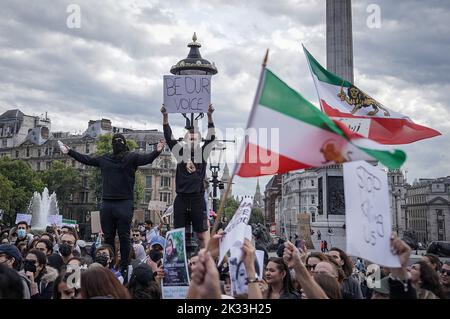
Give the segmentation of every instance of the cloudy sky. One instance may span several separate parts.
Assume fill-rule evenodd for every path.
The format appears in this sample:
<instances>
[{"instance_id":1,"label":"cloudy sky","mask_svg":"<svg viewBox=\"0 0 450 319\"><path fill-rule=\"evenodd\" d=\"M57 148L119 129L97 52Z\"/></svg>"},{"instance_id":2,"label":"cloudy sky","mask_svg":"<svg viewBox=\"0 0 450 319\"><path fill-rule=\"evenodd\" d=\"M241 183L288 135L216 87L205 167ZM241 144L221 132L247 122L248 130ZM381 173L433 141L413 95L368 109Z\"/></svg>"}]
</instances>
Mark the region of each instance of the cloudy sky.
<instances>
[{"instance_id":1,"label":"cloudy sky","mask_svg":"<svg viewBox=\"0 0 450 319\"><path fill-rule=\"evenodd\" d=\"M266 48L270 48L269 67L290 85L316 105L318 101L301 46L301 42L325 66L325 0L248 1L228 0L168 0L164 1L142 0L105 1L95 0L53 1L2 0L0 15L0 112L17 107L27 114L38 115L48 111L53 130L75 132L84 131L90 119L110 118L114 125L139 129L161 128L162 76L168 74L171 66L186 56L193 32L197 33L203 57L216 63L219 73L213 77L212 100L216 110L216 126L220 129L244 127L255 92L262 58ZM442 136L403 147L409 156L404 168L410 182L419 177L434 177L450 175L449 135L450 131L450 23L450 0L399 0L359 0L353 2L354 56L356 84L388 107L409 116L418 123L432 127L442 132ZM67 28L67 9L70 4L78 4L81 10L81 28ZM381 10L381 28L369 28L367 24L369 4L377 4ZM237 179L234 194L253 195L256 179ZM184 122L179 114L170 117L176 133L181 135ZM261 184L265 184L269 178L261 178Z\"/></svg>"}]
</instances>

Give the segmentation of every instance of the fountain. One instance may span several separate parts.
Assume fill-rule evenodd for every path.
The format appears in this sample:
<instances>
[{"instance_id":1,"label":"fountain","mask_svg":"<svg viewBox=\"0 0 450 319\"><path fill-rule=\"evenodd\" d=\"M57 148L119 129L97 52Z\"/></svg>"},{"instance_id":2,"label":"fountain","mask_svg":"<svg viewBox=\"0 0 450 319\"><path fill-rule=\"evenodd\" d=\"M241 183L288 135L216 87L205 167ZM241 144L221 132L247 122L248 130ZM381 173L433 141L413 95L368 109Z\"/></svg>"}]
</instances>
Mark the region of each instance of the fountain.
<instances>
[{"instance_id":1,"label":"fountain","mask_svg":"<svg viewBox=\"0 0 450 319\"><path fill-rule=\"evenodd\" d=\"M45 230L48 223L48 215L55 215L59 214L59 212L56 194L53 192L50 196L48 189L44 188L42 195L35 191L34 193L29 206L28 210L32 215L31 226L35 229L40 229Z\"/></svg>"}]
</instances>

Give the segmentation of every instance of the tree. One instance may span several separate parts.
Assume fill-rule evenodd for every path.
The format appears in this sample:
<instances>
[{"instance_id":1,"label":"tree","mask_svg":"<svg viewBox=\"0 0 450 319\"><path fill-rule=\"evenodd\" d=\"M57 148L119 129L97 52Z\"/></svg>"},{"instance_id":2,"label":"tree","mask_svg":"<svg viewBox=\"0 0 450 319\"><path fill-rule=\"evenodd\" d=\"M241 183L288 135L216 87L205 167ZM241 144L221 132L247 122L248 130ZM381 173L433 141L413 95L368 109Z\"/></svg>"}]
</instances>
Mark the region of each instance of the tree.
<instances>
[{"instance_id":1,"label":"tree","mask_svg":"<svg viewBox=\"0 0 450 319\"><path fill-rule=\"evenodd\" d=\"M251 214L249 224L255 224L260 223L263 225L265 225L265 220L264 215L262 209L258 208L253 208L251 212Z\"/></svg>"},{"instance_id":2,"label":"tree","mask_svg":"<svg viewBox=\"0 0 450 319\"><path fill-rule=\"evenodd\" d=\"M79 174L76 169L70 167L66 167L62 162L58 161L53 161L51 168L45 171L41 172L41 178L44 183L49 190L49 193L55 192L58 200L58 204L59 208L63 211L71 197L71 195L75 193L81 189L81 180Z\"/></svg>"},{"instance_id":3,"label":"tree","mask_svg":"<svg viewBox=\"0 0 450 319\"><path fill-rule=\"evenodd\" d=\"M232 197L228 199L227 199L225 203L224 212L224 216L226 217L227 221L230 221L233 216L238 208L239 208L240 203L237 201Z\"/></svg>"},{"instance_id":4,"label":"tree","mask_svg":"<svg viewBox=\"0 0 450 319\"><path fill-rule=\"evenodd\" d=\"M13 189L13 195L10 201L9 211L6 212L11 216L15 213L25 212L29 205L32 196L35 191L42 192L44 187L44 184L37 173L33 170L29 164L21 160L12 160L8 157L4 157L0 159L0 174L9 181Z\"/></svg>"},{"instance_id":5,"label":"tree","mask_svg":"<svg viewBox=\"0 0 450 319\"><path fill-rule=\"evenodd\" d=\"M89 183L89 187L93 190L95 195L97 199L97 203L101 203L102 185L102 181L100 169L95 168L92 173ZM104 155L112 152L113 151L111 142L112 138L112 134L106 134L99 137L96 143L96 148L97 150L95 155L98 156ZM137 172L135 180L134 194L135 196L134 202L136 206L142 199L144 195L144 184L142 174L139 172ZM127 145L130 150L131 151L139 147L135 141L127 139Z\"/></svg>"},{"instance_id":6,"label":"tree","mask_svg":"<svg viewBox=\"0 0 450 319\"><path fill-rule=\"evenodd\" d=\"M0 209L2 209L9 217L10 208L12 203L14 192L13 184L4 176L0 174Z\"/></svg>"}]
</instances>

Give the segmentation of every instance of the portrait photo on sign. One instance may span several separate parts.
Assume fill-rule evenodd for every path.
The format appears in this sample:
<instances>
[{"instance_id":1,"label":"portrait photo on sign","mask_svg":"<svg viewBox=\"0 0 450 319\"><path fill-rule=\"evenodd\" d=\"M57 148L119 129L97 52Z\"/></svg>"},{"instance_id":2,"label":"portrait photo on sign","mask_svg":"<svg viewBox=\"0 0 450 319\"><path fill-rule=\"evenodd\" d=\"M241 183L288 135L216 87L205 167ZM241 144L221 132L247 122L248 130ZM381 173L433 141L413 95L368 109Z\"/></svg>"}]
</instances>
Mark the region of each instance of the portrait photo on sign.
<instances>
[{"instance_id":1,"label":"portrait photo on sign","mask_svg":"<svg viewBox=\"0 0 450 319\"><path fill-rule=\"evenodd\" d=\"M164 286L172 286L187 285L189 284L186 258L184 246L184 229L177 229L167 233L166 239L166 244L164 250L164 254L163 261L165 276L163 280Z\"/></svg>"}]
</instances>

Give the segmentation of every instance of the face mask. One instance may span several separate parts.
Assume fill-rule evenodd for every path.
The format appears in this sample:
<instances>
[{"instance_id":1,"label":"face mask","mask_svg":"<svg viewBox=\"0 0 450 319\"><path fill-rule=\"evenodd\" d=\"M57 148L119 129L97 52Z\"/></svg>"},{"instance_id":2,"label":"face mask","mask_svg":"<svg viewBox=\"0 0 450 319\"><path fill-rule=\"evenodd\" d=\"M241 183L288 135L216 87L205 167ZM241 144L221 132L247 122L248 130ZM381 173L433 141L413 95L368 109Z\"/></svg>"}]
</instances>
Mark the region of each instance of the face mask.
<instances>
[{"instance_id":1,"label":"face mask","mask_svg":"<svg viewBox=\"0 0 450 319\"><path fill-rule=\"evenodd\" d=\"M162 259L163 255L162 252L160 252L155 250L151 250L149 255L152 261L157 262L161 259Z\"/></svg>"},{"instance_id":2,"label":"face mask","mask_svg":"<svg viewBox=\"0 0 450 319\"><path fill-rule=\"evenodd\" d=\"M24 263L24 270L25 272L29 272L36 273L36 266L34 262L25 260Z\"/></svg>"},{"instance_id":3,"label":"face mask","mask_svg":"<svg viewBox=\"0 0 450 319\"><path fill-rule=\"evenodd\" d=\"M69 257L72 252L72 247L69 245L65 243L64 243L59 246L59 250L60 254L64 257Z\"/></svg>"},{"instance_id":4,"label":"face mask","mask_svg":"<svg viewBox=\"0 0 450 319\"><path fill-rule=\"evenodd\" d=\"M26 230L24 229L19 229L17 230L18 238L24 238L26 235Z\"/></svg>"},{"instance_id":5,"label":"face mask","mask_svg":"<svg viewBox=\"0 0 450 319\"><path fill-rule=\"evenodd\" d=\"M109 257L105 255L97 255L95 258L95 262L99 263L100 264L104 267L107 267L109 263Z\"/></svg>"}]
</instances>

